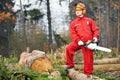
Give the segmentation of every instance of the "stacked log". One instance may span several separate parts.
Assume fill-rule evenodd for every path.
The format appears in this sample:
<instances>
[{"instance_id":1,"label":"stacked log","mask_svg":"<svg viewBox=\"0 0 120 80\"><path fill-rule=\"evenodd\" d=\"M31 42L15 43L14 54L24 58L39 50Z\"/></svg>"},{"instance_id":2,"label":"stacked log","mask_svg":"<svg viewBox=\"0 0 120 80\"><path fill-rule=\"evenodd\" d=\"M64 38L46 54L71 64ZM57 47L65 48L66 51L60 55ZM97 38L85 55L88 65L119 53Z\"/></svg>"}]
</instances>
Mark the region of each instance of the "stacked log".
<instances>
[{"instance_id":1,"label":"stacked log","mask_svg":"<svg viewBox=\"0 0 120 80\"><path fill-rule=\"evenodd\" d=\"M94 63L94 70L109 71L120 71L120 58L106 58L108 59L95 60ZM75 69L70 69L68 72L68 76L73 80L93 80L94 78L95 77L96 77L95 80L103 80L105 79L101 79L98 77L94 76L93 79L89 78L84 74L77 71L83 71L84 67L83 64L85 63L83 61L81 62L76 62L74 68ZM64 65L61 67L65 68L68 66Z\"/></svg>"},{"instance_id":2,"label":"stacked log","mask_svg":"<svg viewBox=\"0 0 120 80\"><path fill-rule=\"evenodd\" d=\"M96 60L94 61L94 64L98 65L97 64L99 65L100 64L120 64L120 58L104 58L106 59Z\"/></svg>"},{"instance_id":3,"label":"stacked log","mask_svg":"<svg viewBox=\"0 0 120 80\"><path fill-rule=\"evenodd\" d=\"M105 64L107 65L103 64L105 65L94 65L94 70L109 71L120 71L120 64ZM77 65L79 64L75 65L75 69L79 70L83 70L83 65Z\"/></svg>"},{"instance_id":4,"label":"stacked log","mask_svg":"<svg viewBox=\"0 0 120 80\"><path fill-rule=\"evenodd\" d=\"M120 71L120 66L119 68L120 64L120 58L105 58L107 59L95 60L94 63L94 70L108 71ZM75 69L83 70L83 66L84 62L78 62L80 63L77 62L75 66Z\"/></svg>"}]
</instances>

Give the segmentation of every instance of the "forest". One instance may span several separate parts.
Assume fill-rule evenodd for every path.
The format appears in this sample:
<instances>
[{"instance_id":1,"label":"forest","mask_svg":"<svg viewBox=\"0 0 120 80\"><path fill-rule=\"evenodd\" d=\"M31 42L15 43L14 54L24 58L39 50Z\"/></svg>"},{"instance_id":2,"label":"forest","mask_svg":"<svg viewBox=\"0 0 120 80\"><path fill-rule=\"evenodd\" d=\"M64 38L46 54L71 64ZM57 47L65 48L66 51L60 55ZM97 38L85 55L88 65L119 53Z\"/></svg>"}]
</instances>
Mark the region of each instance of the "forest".
<instances>
[{"instance_id":1,"label":"forest","mask_svg":"<svg viewBox=\"0 0 120 80\"><path fill-rule=\"evenodd\" d=\"M20 57L20 54L24 51L26 51L26 48L30 47L30 52L33 50L38 50L43 51L47 54L52 55L56 54L56 52L61 53L65 53L64 50L65 50L65 46L71 42L71 38L69 32L69 25L72 20L76 17L75 14L75 9L74 5L76 1L80 1L79 0L57 0L59 4L57 5L61 6L63 2L65 2L70 5L68 6L67 6L69 10L68 14L64 17L66 18L62 20L64 24L68 25L68 30L64 29L59 33L54 29L53 30L54 27L53 22L56 23L52 17L51 6L51 0L34 0L36 4L38 3L40 8L36 8L30 9L31 6L36 5L29 3L30 1L31 0L27 0L29 4L22 4L22 0L18 0L19 2L19 9L15 12L13 8L15 6L16 2L13 0L0 0L0 55L1 59L0 61L2 61L2 57L8 58L12 56L14 56L17 62ZM95 21L98 26L100 30L100 38L99 43L98 45L109 48L113 51L110 53L101 52L97 51L95 55L95 58L106 58L104 57L110 58L108 57L113 58L120 57L120 0L80 0L84 2L87 10L86 16L91 18ZM47 25L43 19L46 16ZM60 63L56 62L55 63L59 64L59 65L65 61L61 62L60 60ZM46 12L45 14L43 11L44 9ZM44 4L44 7L40 6ZM0 66L3 65L5 64L0 64ZM65 26L61 24L60 26ZM65 80L70 80L66 78ZM112 80L116 80L114 79L109 79ZM8 80L10 79L6 79L4 80ZM55 24L58 25L60 24ZM80 59L76 60L77 61ZM120 80L120 75L119 78Z\"/></svg>"}]
</instances>

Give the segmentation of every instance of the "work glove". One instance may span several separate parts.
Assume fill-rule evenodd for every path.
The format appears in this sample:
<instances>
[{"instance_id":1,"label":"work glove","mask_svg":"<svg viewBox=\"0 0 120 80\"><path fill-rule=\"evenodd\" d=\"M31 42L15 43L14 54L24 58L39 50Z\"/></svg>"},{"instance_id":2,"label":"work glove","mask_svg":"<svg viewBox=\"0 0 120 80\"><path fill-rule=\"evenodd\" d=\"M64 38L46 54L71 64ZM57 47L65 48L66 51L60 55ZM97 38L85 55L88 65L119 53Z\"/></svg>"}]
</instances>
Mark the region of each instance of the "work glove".
<instances>
[{"instance_id":1,"label":"work glove","mask_svg":"<svg viewBox=\"0 0 120 80\"><path fill-rule=\"evenodd\" d=\"M83 41L78 41L78 45L80 46L85 44L84 43Z\"/></svg>"},{"instance_id":2,"label":"work glove","mask_svg":"<svg viewBox=\"0 0 120 80\"><path fill-rule=\"evenodd\" d=\"M95 36L93 39L94 44L95 43L99 42L98 41L98 40Z\"/></svg>"}]
</instances>

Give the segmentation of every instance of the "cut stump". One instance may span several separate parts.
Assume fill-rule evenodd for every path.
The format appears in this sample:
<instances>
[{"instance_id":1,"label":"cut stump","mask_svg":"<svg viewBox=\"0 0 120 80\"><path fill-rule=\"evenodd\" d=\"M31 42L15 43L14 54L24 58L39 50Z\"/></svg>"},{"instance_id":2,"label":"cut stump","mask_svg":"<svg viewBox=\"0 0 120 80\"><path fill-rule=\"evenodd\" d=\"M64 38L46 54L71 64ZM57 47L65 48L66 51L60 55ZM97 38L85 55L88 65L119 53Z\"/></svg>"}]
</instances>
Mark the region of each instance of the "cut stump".
<instances>
[{"instance_id":1,"label":"cut stump","mask_svg":"<svg viewBox=\"0 0 120 80\"><path fill-rule=\"evenodd\" d=\"M53 65L51 60L46 56L45 52L37 50L33 50L32 53L24 52L21 54L19 62L19 65L24 68L30 68L32 70L42 74L49 74L49 71L53 69Z\"/></svg>"}]
</instances>

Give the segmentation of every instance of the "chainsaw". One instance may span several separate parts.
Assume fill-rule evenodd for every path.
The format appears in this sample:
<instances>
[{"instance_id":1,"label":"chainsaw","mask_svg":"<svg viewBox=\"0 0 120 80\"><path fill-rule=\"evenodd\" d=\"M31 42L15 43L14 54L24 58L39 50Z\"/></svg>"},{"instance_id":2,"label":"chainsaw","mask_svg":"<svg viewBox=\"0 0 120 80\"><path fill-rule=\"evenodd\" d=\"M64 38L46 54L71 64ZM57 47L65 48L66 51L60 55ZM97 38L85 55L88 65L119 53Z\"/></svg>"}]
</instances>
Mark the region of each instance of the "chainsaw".
<instances>
[{"instance_id":1,"label":"chainsaw","mask_svg":"<svg viewBox=\"0 0 120 80\"><path fill-rule=\"evenodd\" d=\"M97 45L97 43L95 43L95 42L91 40L92 41L90 41L86 43L84 43L85 47L92 50L98 50L106 52L111 52L112 50L108 48L102 47Z\"/></svg>"}]
</instances>

